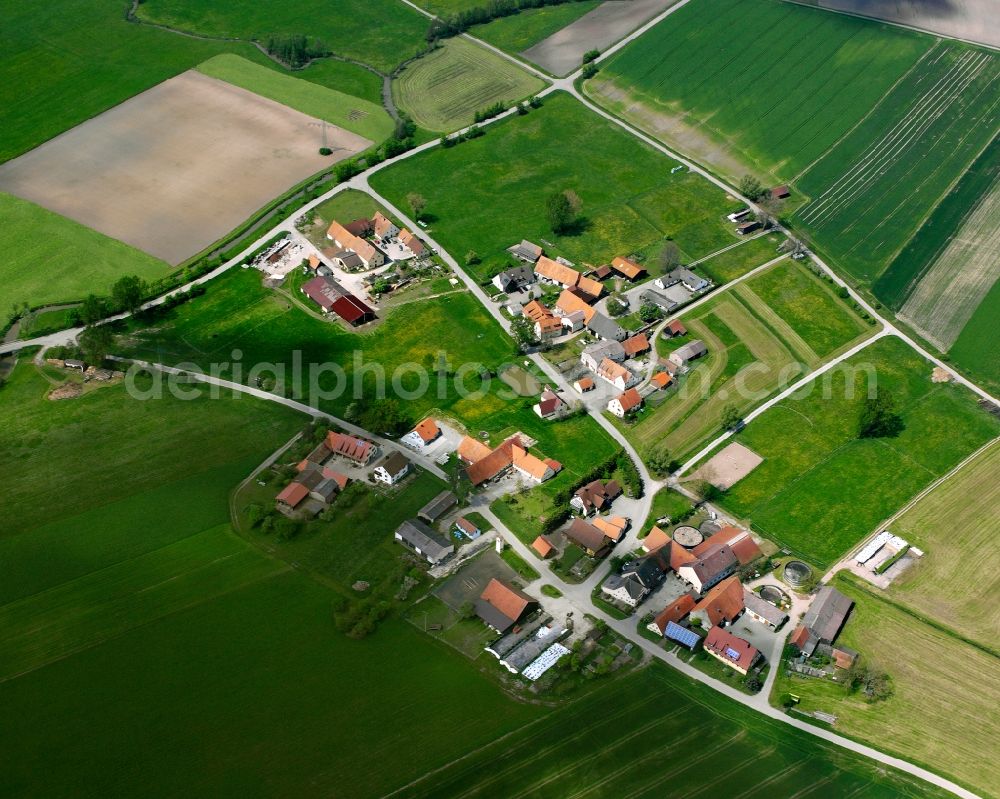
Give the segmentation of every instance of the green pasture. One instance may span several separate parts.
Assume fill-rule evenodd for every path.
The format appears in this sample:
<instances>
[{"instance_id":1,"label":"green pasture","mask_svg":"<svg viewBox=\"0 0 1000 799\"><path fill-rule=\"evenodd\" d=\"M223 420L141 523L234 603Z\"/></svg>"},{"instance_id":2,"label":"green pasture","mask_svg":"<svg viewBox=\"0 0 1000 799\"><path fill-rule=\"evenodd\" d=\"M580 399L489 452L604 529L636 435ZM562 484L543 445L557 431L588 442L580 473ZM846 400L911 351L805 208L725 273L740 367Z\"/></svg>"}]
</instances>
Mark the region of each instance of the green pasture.
<instances>
[{"instance_id":1,"label":"green pasture","mask_svg":"<svg viewBox=\"0 0 1000 799\"><path fill-rule=\"evenodd\" d=\"M781 234L774 232L751 238L732 248L716 254L699 264L699 269L718 285L722 285L738 278L755 268L780 256L778 249L784 238Z\"/></svg>"},{"instance_id":2,"label":"green pasture","mask_svg":"<svg viewBox=\"0 0 1000 799\"><path fill-rule=\"evenodd\" d=\"M509 259L504 249L524 238L551 243L544 248L550 255L562 254L577 263L602 263L624 253L656 254L670 235L690 261L737 241L725 216L739 205L702 178L686 171L671 173L675 163L610 123L597 118L569 96L558 94L546 98L543 107L486 128L486 136L448 148L436 148L372 175L372 186L396 204L403 203L408 192L417 191L429 201L425 216L431 223L430 231L444 248L460 257L474 249L484 261L474 270L481 277ZM577 230L558 236L551 232L545 216L545 201L555 190L573 189L582 200L582 220Z\"/></svg>"},{"instance_id":3,"label":"green pasture","mask_svg":"<svg viewBox=\"0 0 1000 799\"><path fill-rule=\"evenodd\" d=\"M1000 349L996 345L996 324L1000 314L1000 280L993 285L949 351L949 357L957 366L965 371L995 396L1000 392Z\"/></svg>"},{"instance_id":4,"label":"green pasture","mask_svg":"<svg viewBox=\"0 0 1000 799\"><path fill-rule=\"evenodd\" d=\"M294 76L367 101L382 108L382 96L383 80L380 75L356 64L331 57L314 61L305 68L294 72ZM270 61L272 68L284 73L283 69Z\"/></svg>"},{"instance_id":5,"label":"green pasture","mask_svg":"<svg viewBox=\"0 0 1000 799\"><path fill-rule=\"evenodd\" d=\"M135 274L150 282L171 273L172 267L163 261L35 204L0 192L0 214L5 222L0 229L0 246L6 254L0 267L4 288L1 313L5 315L17 304L26 302L33 306L79 299L89 293L108 293L115 280L126 274Z\"/></svg>"},{"instance_id":6,"label":"green pasture","mask_svg":"<svg viewBox=\"0 0 1000 799\"><path fill-rule=\"evenodd\" d=\"M234 54L222 54L198 65L198 71L263 96L311 116L327 121L377 143L393 135L393 122L381 104L367 101L335 89L256 64Z\"/></svg>"},{"instance_id":7,"label":"green pasture","mask_svg":"<svg viewBox=\"0 0 1000 799\"><path fill-rule=\"evenodd\" d=\"M510 53L522 52L565 27L600 5L601 0L576 0L578 1L524 10L518 14L494 20L484 25L476 25L469 31L472 35Z\"/></svg>"},{"instance_id":8,"label":"green pasture","mask_svg":"<svg viewBox=\"0 0 1000 799\"><path fill-rule=\"evenodd\" d=\"M918 492L988 440L1000 433L1000 421L979 409L972 394L957 385L931 383L932 366L897 338L883 338L809 385L801 394L784 400L750 423L736 439L765 459L758 468L728 491L722 503L732 512L747 519L764 535L820 566L828 566ZM890 392L901 411L907 428L896 438L856 439L858 419L866 387L875 379L880 392Z\"/></svg>"},{"instance_id":9,"label":"green pasture","mask_svg":"<svg viewBox=\"0 0 1000 799\"><path fill-rule=\"evenodd\" d=\"M344 0L333 7L321 0L303 0L291 6L281 0L144 0L137 12L141 19L211 37L266 40L271 35L307 35L319 40L337 55L348 57L387 71L418 52L424 41L428 20L418 12L402 3L391 0Z\"/></svg>"},{"instance_id":10,"label":"green pasture","mask_svg":"<svg viewBox=\"0 0 1000 799\"><path fill-rule=\"evenodd\" d=\"M525 99L544 87L544 82L509 60L464 38L454 37L445 40L439 47L407 65L393 82L393 95L399 107L408 113L419 126L431 131L446 132L465 127L473 122L475 113L499 102L507 105Z\"/></svg>"}]
</instances>

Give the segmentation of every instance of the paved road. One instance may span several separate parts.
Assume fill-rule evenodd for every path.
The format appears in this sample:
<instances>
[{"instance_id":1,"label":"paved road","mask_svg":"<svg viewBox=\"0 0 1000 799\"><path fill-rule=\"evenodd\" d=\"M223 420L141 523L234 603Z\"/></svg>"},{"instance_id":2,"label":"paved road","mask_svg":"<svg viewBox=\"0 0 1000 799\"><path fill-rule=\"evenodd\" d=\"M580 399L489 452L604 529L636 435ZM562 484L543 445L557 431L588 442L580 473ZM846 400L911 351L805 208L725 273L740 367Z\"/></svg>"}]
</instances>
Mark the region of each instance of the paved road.
<instances>
[{"instance_id":1,"label":"paved road","mask_svg":"<svg viewBox=\"0 0 1000 799\"><path fill-rule=\"evenodd\" d=\"M656 657L735 700L766 715L842 747L912 774L966 799L978 799L975 794L920 767L803 722L770 707L766 690L753 698L707 676L637 635L632 621L613 620L590 603L590 591L602 575L600 569L584 583L574 586L560 581L560 588L581 610L605 620L614 629ZM369 188L368 177L378 171L440 145L438 140L433 140L378 165L316 198L248 245L239 255L207 274L142 306L146 308L161 305L169 295L209 281L229 270L280 231L290 229L294 220L349 187L370 192L413 229L417 229L404 213ZM798 381L795 385L747 415L748 422L795 390L881 337L894 334L927 359L947 371L954 379L981 397L1000 405L1000 401L953 370L882 316L836 274L822 259L810 252L809 257L884 327L877 335ZM574 87L579 71L565 78L554 80L539 96L565 90L594 113L612 122L653 148L687 167L732 196L739 197L751 208L757 207L733 187L591 102ZM630 443L601 413L591 415L625 450L636 464L644 485L644 498L638 508L629 534L619 548L623 551L637 543L635 536L647 519L654 493L666 483L653 479ZM316 417L326 418L359 435L371 434L304 404L251 387L195 373L194 378L277 402ZM481 289L445 250L428 235L422 234L505 330L509 331L509 323ZM83 328L72 328L52 335L0 345L0 355L29 346L50 346L73 343ZM606 59L690 1L682 0L604 52L597 61ZM560 374L539 355L528 355L553 382L565 391L571 390ZM535 559L531 552L494 518L488 517L524 557ZM525 68L525 63L467 34L467 38ZM492 125L517 112L512 109L481 125ZM701 457L727 438L723 435L696 457ZM433 463L424 467L441 477L444 473ZM169 366L149 364L166 372L181 372ZM402 449L394 442L377 439L392 449ZM108 323L128 316L120 313L103 321ZM696 462L694 458L682 468L681 473ZM420 461L412 452L404 451L409 458ZM544 78L543 74L527 66L529 71ZM778 227L786 235L795 236L785 228Z\"/></svg>"}]
</instances>

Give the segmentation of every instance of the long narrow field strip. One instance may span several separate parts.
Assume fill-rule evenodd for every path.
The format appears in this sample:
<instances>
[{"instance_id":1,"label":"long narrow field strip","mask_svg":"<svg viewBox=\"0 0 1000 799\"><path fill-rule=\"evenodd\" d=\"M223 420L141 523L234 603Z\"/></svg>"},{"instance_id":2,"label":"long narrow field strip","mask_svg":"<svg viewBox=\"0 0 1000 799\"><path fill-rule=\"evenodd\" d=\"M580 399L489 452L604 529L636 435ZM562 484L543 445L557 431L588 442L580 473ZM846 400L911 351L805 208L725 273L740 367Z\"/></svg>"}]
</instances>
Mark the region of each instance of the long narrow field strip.
<instances>
[{"instance_id":1,"label":"long narrow field strip","mask_svg":"<svg viewBox=\"0 0 1000 799\"><path fill-rule=\"evenodd\" d=\"M897 338L891 337L879 340L752 421L736 439L765 459L762 465L728 491L722 503L765 535L820 566L830 565L920 491L1000 432L1000 421L979 408L972 393L954 384L936 384L931 381L931 366ZM857 439L857 425L864 397L873 385L894 398L906 427L896 438Z\"/></svg>"},{"instance_id":2,"label":"long narrow field strip","mask_svg":"<svg viewBox=\"0 0 1000 799\"><path fill-rule=\"evenodd\" d=\"M693 0L613 57L586 89L670 144L735 179L750 169L769 182L787 181L816 160L857 124L930 47L932 40L856 19L769 0Z\"/></svg>"},{"instance_id":3,"label":"long narrow field strip","mask_svg":"<svg viewBox=\"0 0 1000 799\"><path fill-rule=\"evenodd\" d=\"M745 305L749 308L769 326L777 332L799 359L803 360L808 368L813 368L820 363L820 358L804 339L794 329L788 322L783 319L757 295L751 287L744 283L735 288L735 293Z\"/></svg>"},{"instance_id":4,"label":"long narrow field strip","mask_svg":"<svg viewBox=\"0 0 1000 799\"><path fill-rule=\"evenodd\" d=\"M947 351L956 340L1000 275L1000 176L939 258L921 280L898 314L942 351Z\"/></svg>"},{"instance_id":5,"label":"long narrow field strip","mask_svg":"<svg viewBox=\"0 0 1000 799\"><path fill-rule=\"evenodd\" d=\"M995 632L1000 626L1000 549L996 545L1000 532L1000 444L994 444L915 504L893 523L890 529L924 551L924 556L891 585L889 595L925 616L989 647L996 647Z\"/></svg>"},{"instance_id":6,"label":"long narrow field strip","mask_svg":"<svg viewBox=\"0 0 1000 799\"><path fill-rule=\"evenodd\" d=\"M475 112L499 102L508 103L521 100L544 87L543 82L512 62L464 38L455 37L448 39L437 49L408 65L393 85L395 99L417 124L432 131L451 131L473 123Z\"/></svg>"}]
</instances>

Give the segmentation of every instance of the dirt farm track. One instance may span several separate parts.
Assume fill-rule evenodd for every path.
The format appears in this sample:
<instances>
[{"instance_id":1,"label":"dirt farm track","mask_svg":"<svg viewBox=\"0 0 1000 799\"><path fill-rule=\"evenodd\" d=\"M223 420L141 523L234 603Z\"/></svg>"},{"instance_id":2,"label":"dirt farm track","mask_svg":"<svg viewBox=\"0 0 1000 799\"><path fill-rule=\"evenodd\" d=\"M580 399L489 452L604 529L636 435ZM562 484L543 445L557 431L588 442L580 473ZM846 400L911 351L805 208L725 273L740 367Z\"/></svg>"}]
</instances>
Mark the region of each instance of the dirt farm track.
<instances>
[{"instance_id":1,"label":"dirt farm track","mask_svg":"<svg viewBox=\"0 0 1000 799\"><path fill-rule=\"evenodd\" d=\"M333 157L319 156L322 132L316 119L255 94L191 70L156 86L28 152L0 166L0 190L24 198L176 265L229 232L266 202L320 169L365 149L371 143L361 136L330 126L326 130Z\"/></svg>"}]
</instances>

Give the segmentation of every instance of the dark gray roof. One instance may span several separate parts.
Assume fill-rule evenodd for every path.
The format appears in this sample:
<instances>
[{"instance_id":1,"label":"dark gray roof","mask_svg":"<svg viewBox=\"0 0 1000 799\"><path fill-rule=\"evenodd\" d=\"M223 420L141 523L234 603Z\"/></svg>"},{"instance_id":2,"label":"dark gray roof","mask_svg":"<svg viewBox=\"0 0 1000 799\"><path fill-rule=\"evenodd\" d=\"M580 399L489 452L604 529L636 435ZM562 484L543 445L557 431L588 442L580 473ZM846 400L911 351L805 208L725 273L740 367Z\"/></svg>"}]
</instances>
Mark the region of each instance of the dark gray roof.
<instances>
[{"instance_id":1,"label":"dark gray roof","mask_svg":"<svg viewBox=\"0 0 1000 799\"><path fill-rule=\"evenodd\" d=\"M694 340L677 349L673 354L686 363L686 362L702 356L708 352L707 347L702 340Z\"/></svg>"},{"instance_id":2,"label":"dark gray roof","mask_svg":"<svg viewBox=\"0 0 1000 799\"><path fill-rule=\"evenodd\" d=\"M414 547L419 549L421 553L436 561L441 559L454 551L453 545L444 539L424 523L414 518L403 522L397 529L396 534L404 541Z\"/></svg>"},{"instance_id":3,"label":"dark gray roof","mask_svg":"<svg viewBox=\"0 0 1000 799\"><path fill-rule=\"evenodd\" d=\"M644 303L650 303L658 306L669 312L678 307L677 302L657 292L650 290L645 290L640 296L640 301Z\"/></svg>"},{"instance_id":4,"label":"dark gray roof","mask_svg":"<svg viewBox=\"0 0 1000 799\"><path fill-rule=\"evenodd\" d=\"M457 497L451 491L445 490L440 493L424 506L418 513L419 517L433 523L458 502Z\"/></svg>"},{"instance_id":5,"label":"dark gray roof","mask_svg":"<svg viewBox=\"0 0 1000 799\"><path fill-rule=\"evenodd\" d=\"M587 325L588 329L600 338L618 341L624 340L627 336L627 332L615 322L603 314L596 311Z\"/></svg>"},{"instance_id":6,"label":"dark gray roof","mask_svg":"<svg viewBox=\"0 0 1000 799\"><path fill-rule=\"evenodd\" d=\"M609 341L605 340L587 345L582 352L592 357L599 364L605 357L619 363L625 360L626 354L622 345L616 341Z\"/></svg>"},{"instance_id":7,"label":"dark gray roof","mask_svg":"<svg viewBox=\"0 0 1000 799\"><path fill-rule=\"evenodd\" d=\"M835 640L847 617L853 605L853 601L831 586L823 586L818 592L812 604L803 619L803 623L818 640L831 643Z\"/></svg>"},{"instance_id":8,"label":"dark gray roof","mask_svg":"<svg viewBox=\"0 0 1000 799\"><path fill-rule=\"evenodd\" d=\"M649 589L633 574L613 574L604 580L603 586L610 591L614 591L624 586L626 591L633 600L637 601L643 598Z\"/></svg>"},{"instance_id":9,"label":"dark gray roof","mask_svg":"<svg viewBox=\"0 0 1000 799\"><path fill-rule=\"evenodd\" d=\"M712 579L731 570L739 562L729 545L723 545L710 550L692 565L693 569L703 583L712 581Z\"/></svg>"},{"instance_id":10,"label":"dark gray roof","mask_svg":"<svg viewBox=\"0 0 1000 799\"><path fill-rule=\"evenodd\" d=\"M391 476L395 476L404 470L409 464L408 459L400 452L394 450L383 458L376 466L376 468L381 467Z\"/></svg>"},{"instance_id":11,"label":"dark gray roof","mask_svg":"<svg viewBox=\"0 0 1000 799\"><path fill-rule=\"evenodd\" d=\"M515 625L516 621L508 617L493 605L485 600L480 598L475 601L475 613L488 625L497 630L502 634Z\"/></svg>"},{"instance_id":12,"label":"dark gray roof","mask_svg":"<svg viewBox=\"0 0 1000 799\"><path fill-rule=\"evenodd\" d=\"M328 478L324 478L312 489L312 493L322 496L327 503L331 502L339 489L338 485L335 481Z\"/></svg>"},{"instance_id":13,"label":"dark gray roof","mask_svg":"<svg viewBox=\"0 0 1000 799\"><path fill-rule=\"evenodd\" d=\"M763 618L776 627L780 626L788 618L786 614L778 608L755 593L745 588L744 589L744 604L746 608L754 613Z\"/></svg>"}]
</instances>

